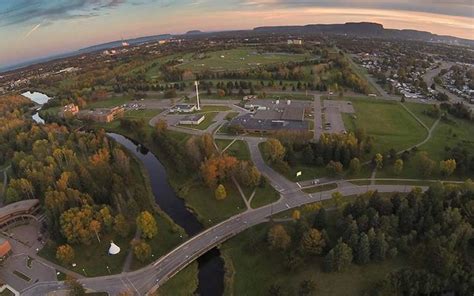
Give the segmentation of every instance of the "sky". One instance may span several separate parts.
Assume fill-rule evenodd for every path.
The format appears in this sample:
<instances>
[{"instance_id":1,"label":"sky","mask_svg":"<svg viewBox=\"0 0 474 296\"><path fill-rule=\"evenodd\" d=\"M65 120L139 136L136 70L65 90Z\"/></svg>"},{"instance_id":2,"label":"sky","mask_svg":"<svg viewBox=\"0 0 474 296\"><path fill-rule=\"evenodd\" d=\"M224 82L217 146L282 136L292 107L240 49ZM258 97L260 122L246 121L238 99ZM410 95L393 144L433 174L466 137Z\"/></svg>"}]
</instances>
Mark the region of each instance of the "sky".
<instances>
[{"instance_id":1,"label":"sky","mask_svg":"<svg viewBox=\"0 0 474 296\"><path fill-rule=\"evenodd\" d=\"M206 31L241 29L250 29L257 26L280 25L295 25L367 21L381 23L387 28L424 30L439 34L456 36L474 40L474 0L289 0L0 0L0 68L9 65L32 59L75 50L83 47L116 40L151 35L169 33L176 34L195 29Z\"/></svg>"}]
</instances>

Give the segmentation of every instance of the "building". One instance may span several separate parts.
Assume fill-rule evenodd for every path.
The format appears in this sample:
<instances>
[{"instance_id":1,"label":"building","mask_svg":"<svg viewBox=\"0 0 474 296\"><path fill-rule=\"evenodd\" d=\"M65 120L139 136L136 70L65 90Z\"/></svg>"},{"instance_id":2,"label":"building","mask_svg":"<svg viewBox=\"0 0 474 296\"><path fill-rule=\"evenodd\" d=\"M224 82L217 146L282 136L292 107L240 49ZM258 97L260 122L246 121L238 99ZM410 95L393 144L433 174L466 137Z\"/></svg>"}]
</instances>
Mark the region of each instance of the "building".
<instances>
[{"instance_id":1,"label":"building","mask_svg":"<svg viewBox=\"0 0 474 296\"><path fill-rule=\"evenodd\" d=\"M10 245L9 241L2 237L0 237L0 262L1 262L8 258L9 255L11 255L12 251L11 245Z\"/></svg>"},{"instance_id":2,"label":"building","mask_svg":"<svg viewBox=\"0 0 474 296\"><path fill-rule=\"evenodd\" d=\"M91 110L84 110L77 113L77 118L85 120L89 120L97 122L107 123L112 121L118 118L123 116L125 109L122 107L114 107L112 108L98 108Z\"/></svg>"},{"instance_id":3,"label":"building","mask_svg":"<svg viewBox=\"0 0 474 296\"><path fill-rule=\"evenodd\" d=\"M0 208L0 229L19 220L21 220L26 217L26 218L34 216L38 212L39 208L39 199L30 199L28 200L24 200L10 204Z\"/></svg>"},{"instance_id":4,"label":"building","mask_svg":"<svg viewBox=\"0 0 474 296\"><path fill-rule=\"evenodd\" d=\"M288 45L301 45L303 44L303 40L299 39L288 39L287 42Z\"/></svg>"},{"instance_id":5,"label":"building","mask_svg":"<svg viewBox=\"0 0 474 296\"><path fill-rule=\"evenodd\" d=\"M287 104L279 104L279 102L273 103L273 106L265 105L267 106L258 105L256 112L247 114L234 118L230 123L231 126L240 126L245 132L254 133L270 133L283 130L288 131L306 131L309 129L309 125L305 118L305 104L298 104L292 105L290 100Z\"/></svg>"},{"instance_id":6,"label":"building","mask_svg":"<svg viewBox=\"0 0 474 296\"><path fill-rule=\"evenodd\" d=\"M194 115L188 115L186 116L182 119L179 122L180 125L198 125L204 121L205 117L205 115L203 114L196 114Z\"/></svg>"},{"instance_id":7,"label":"building","mask_svg":"<svg viewBox=\"0 0 474 296\"><path fill-rule=\"evenodd\" d=\"M168 110L171 113L191 113L196 111L197 109L196 105L192 104L177 104Z\"/></svg>"},{"instance_id":8,"label":"building","mask_svg":"<svg viewBox=\"0 0 474 296\"><path fill-rule=\"evenodd\" d=\"M68 117L72 117L76 115L79 111L79 107L77 105L73 104L67 104L69 105L65 105L59 113L59 116L64 118Z\"/></svg>"}]
</instances>

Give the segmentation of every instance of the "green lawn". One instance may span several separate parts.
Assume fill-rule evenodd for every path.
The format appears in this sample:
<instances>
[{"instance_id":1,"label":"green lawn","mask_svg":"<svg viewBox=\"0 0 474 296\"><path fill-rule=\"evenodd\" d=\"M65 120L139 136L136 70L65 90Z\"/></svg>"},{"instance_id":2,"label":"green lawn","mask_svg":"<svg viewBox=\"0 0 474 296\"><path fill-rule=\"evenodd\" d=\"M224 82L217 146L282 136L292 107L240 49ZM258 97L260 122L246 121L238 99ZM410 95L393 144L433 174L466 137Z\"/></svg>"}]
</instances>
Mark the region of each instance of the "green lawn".
<instances>
[{"instance_id":1,"label":"green lawn","mask_svg":"<svg viewBox=\"0 0 474 296\"><path fill-rule=\"evenodd\" d=\"M168 296L166 295L181 296L187 296L192 295L196 290L198 286L198 281L196 275L198 272L198 266L197 261L195 261L189 265L171 278L162 286L157 289L158 295Z\"/></svg>"},{"instance_id":2,"label":"green lawn","mask_svg":"<svg viewBox=\"0 0 474 296\"><path fill-rule=\"evenodd\" d=\"M253 48L237 48L239 49L222 50L220 51L206 52L204 58L200 59L189 54L184 56L184 63L178 66L179 68L186 69L193 71L199 71L207 69L215 71L224 70L241 70L248 69L270 64L302 61L311 57L306 54L263 53L259 53Z\"/></svg>"},{"instance_id":3,"label":"green lawn","mask_svg":"<svg viewBox=\"0 0 474 296\"><path fill-rule=\"evenodd\" d=\"M124 116L125 118L134 119L144 119L146 123L154 117L163 111L164 110L158 109L147 109L143 110L129 110L125 112Z\"/></svg>"},{"instance_id":4,"label":"green lawn","mask_svg":"<svg viewBox=\"0 0 474 296\"><path fill-rule=\"evenodd\" d=\"M109 274L107 267L108 266L112 274L117 274L122 272L123 264L126 256L130 247L130 242L133 237L131 234L128 238L123 238L117 235L102 235L100 244L96 239L90 246L82 245L72 245L75 252L75 257L74 261L77 265L76 267L66 266L60 263L55 257L56 251L56 246L46 246L37 253L42 257L50 261L65 267L80 274L90 277L105 275ZM112 240L121 248L121 252L119 254L111 256L107 254Z\"/></svg>"},{"instance_id":5,"label":"green lawn","mask_svg":"<svg viewBox=\"0 0 474 296\"><path fill-rule=\"evenodd\" d=\"M411 111L429 128L433 125L436 120L436 118L429 116L423 112L432 108L432 105L416 103L407 102L403 103Z\"/></svg>"},{"instance_id":6,"label":"green lawn","mask_svg":"<svg viewBox=\"0 0 474 296\"><path fill-rule=\"evenodd\" d=\"M423 145L419 147L419 150L428 152L430 158L436 162L436 166L442 160L446 159L445 151L445 147L454 147L458 145L468 151L474 151L474 123L466 120L462 120L449 116L447 117L453 122L440 121L433 131L431 139ZM409 160L404 162L404 167L402 173L398 176L394 174L392 166L386 167L377 171L377 178L393 178L397 177L404 178L421 178L419 168L414 160L415 156L414 154ZM455 174L447 179L452 180L462 180L474 177L471 175L457 175ZM427 179L436 179L443 177L436 171Z\"/></svg>"},{"instance_id":7,"label":"green lawn","mask_svg":"<svg viewBox=\"0 0 474 296\"><path fill-rule=\"evenodd\" d=\"M272 99L291 100L307 100L311 101L314 100L314 96L313 95L297 94L289 92L284 92L286 93L275 93L267 94L265 98L266 99Z\"/></svg>"},{"instance_id":8,"label":"green lawn","mask_svg":"<svg viewBox=\"0 0 474 296\"><path fill-rule=\"evenodd\" d=\"M179 191L179 196L184 199L188 207L197 214L198 219L207 227L211 226L220 222L245 210L246 208L241 196L234 184L231 181L224 184L228 196L223 200L216 200L215 198L214 191L200 182L195 182L195 183Z\"/></svg>"},{"instance_id":9,"label":"green lawn","mask_svg":"<svg viewBox=\"0 0 474 296\"><path fill-rule=\"evenodd\" d=\"M263 188L261 187L257 187L256 190L255 194L250 204L252 208L258 208L271 203L275 202L280 198L280 194L273 188L269 182L266 182L265 186Z\"/></svg>"},{"instance_id":10,"label":"green lawn","mask_svg":"<svg viewBox=\"0 0 474 296\"><path fill-rule=\"evenodd\" d=\"M356 112L355 115L351 114L342 114L346 130L353 131L357 128L364 128L368 136L369 134L375 138L374 145L373 154L388 151L392 148L398 151L405 149L422 141L426 136L427 132L399 103L390 101L359 99L353 99L352 102Z\"/></svg>"},{"instance_id":11,"label":"green lawn","mask_svg":"<svg viewBox=\"0 0 474 296\"><path fill-rule=\"evenodd\" d=\"M283 289L286 295L297 295L298 286L302 280L312 279L317 285L315 295L329 295L333 296L360 295L374 283L384 278L386 274L398 268L408 265L406 261L399 258L378 263L374 263L364 266L352 265L350 269L344 272L336 273L326 273L322 271L322 258L317 258L305 261L299 269L291 272L284 268L285 254L269 250L264 240L268 231L268 224L262 224L247 230L222 245L221 251L231 258L234 271L232 279L229 283L230 294L237 295L266 295L270 284L279 284Z\"/></svg>"},{"instance_id":12,"label":"green lawn","mask_svg":"<svg viewBox=\"0 0 474 296\"><path fill-rule=\"evenodd\" d=\"M241 140L237 140L224 152L230 155L235 157L240 160L250 160L250 152L248 146L246 142Z\"/></svg>"},{"instance_id":13,"label":"green lawn","mask_svg":"<svg viewBox=\"0 0 474 296\"><path fill-rule=\"evenodd\" d=\"M215 142L219 149L221 150L225 149L228 145L232 143L233 140L223 139L215 139Z\"/></svg>"},{"instance_id":14,"label":"green lawn","mask_svg":"<svg viewBox=\"0 0 474 296\"><path fill-rule=\"evenodd\" d=\"M447 117L453 122L440 121L438 125L433 132L432 137L429 141L420 147L421 150L427 151L432 159L437 160L442 160L444 155L444 147L453 147L459 144L463 148L469 151L474 151L474 122L455 118L452 115Z\"/></svg>"},{"instance_id":15,"label":"green lawn","mask_svg":"<svg viewBox=\"0 0 474 296\"><path fill-rule=\"evenodd\" d=\"M107 99L89 103L89 104L85 107L89 109L94 108L109 108L118 106L129 103L131 101L131 97L127 95L122 95L124 96L114 96L107 98Z\"/></svg>"},{"instance_id":16,"label":"green lawn","mask_svg":"<svg viewBox=\"0 0 474 296\"><path fill-rule=\"evenodd\" d=\"M215 122L214 119L217 115L220 112L206 112L205 115L205 119L198 125L178 125L184 127L185 127L202 130L206 130L209 126Z\"/></svg>"}]
</instances>

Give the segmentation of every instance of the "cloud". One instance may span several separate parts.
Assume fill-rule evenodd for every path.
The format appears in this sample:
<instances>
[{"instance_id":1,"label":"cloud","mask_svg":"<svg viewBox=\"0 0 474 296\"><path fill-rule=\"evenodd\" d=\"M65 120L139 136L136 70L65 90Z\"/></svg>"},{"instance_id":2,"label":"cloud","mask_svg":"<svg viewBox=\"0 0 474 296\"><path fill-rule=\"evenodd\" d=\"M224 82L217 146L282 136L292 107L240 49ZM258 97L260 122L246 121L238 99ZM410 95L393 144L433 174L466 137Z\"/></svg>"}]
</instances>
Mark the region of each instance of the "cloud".
<instances>
[{"instance_id":1,"label":"cloud","mask_svg":"<svg viewBox=\"0 0 474 296\"><path fill-rule=\"evenodd\" d=\"M238 0L241 7L254 8L300 8L305 7L309 8L324 7L359 8L393 10L401 10L442 14L455 16L474 17L474 9L473 0L391 0L354 0L350 1L344 0L317 0L313 1L305 0Z\"/></svg>"},{"instance_id":2,"label":"cloud","mask_svg":"<svg viewBox=\"0 0 474 296\"><path fill-rule=\"evenodd\" d=\"M98 16L102 10L115 8L125 3L125 0L59 0L55 1L47 0L17 0L9 2L12 4L0 3L0 27L24 23L37 23L44 20L48 21L52 21L64 19L83 18Z\"/></svg>"},{"instance_id":3,"label":"cloud","mask_svg":"<svg viewBox=\"0 0 474 296\"><path fill-rule=\"evenodd\" d=\"M41 23L40 23L36 25L24 36L24 39L28 38L29 36L41 26Z\"/></svg>"}]
</instances>

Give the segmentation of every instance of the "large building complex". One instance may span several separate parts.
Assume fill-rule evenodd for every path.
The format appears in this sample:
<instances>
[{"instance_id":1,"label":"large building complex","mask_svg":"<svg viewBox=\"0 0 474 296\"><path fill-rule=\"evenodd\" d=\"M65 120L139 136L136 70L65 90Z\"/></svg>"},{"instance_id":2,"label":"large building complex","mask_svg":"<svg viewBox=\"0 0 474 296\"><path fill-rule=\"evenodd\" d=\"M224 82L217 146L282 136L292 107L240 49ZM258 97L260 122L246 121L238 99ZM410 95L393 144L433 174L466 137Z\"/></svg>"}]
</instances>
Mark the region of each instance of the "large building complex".
<instances>
[{"instance_id":1,"label":"large building complex","mask_svg":"<svg viewBox=\"0 0 474 296\"><path fill-rule=\"evenodd\" d=\"M282 130L293 131L306 131L309 129L309 125L305 118L305 114L310 107L311 109L310 103L304 102L293 102L289 100L283 101L277 100L273 101L269 100L253 100L248 102L243 106L252 112L235 118L230 123L231 126L240 126L245 132L254 133L269 133Z\"/></svg>"}]
</instances>

